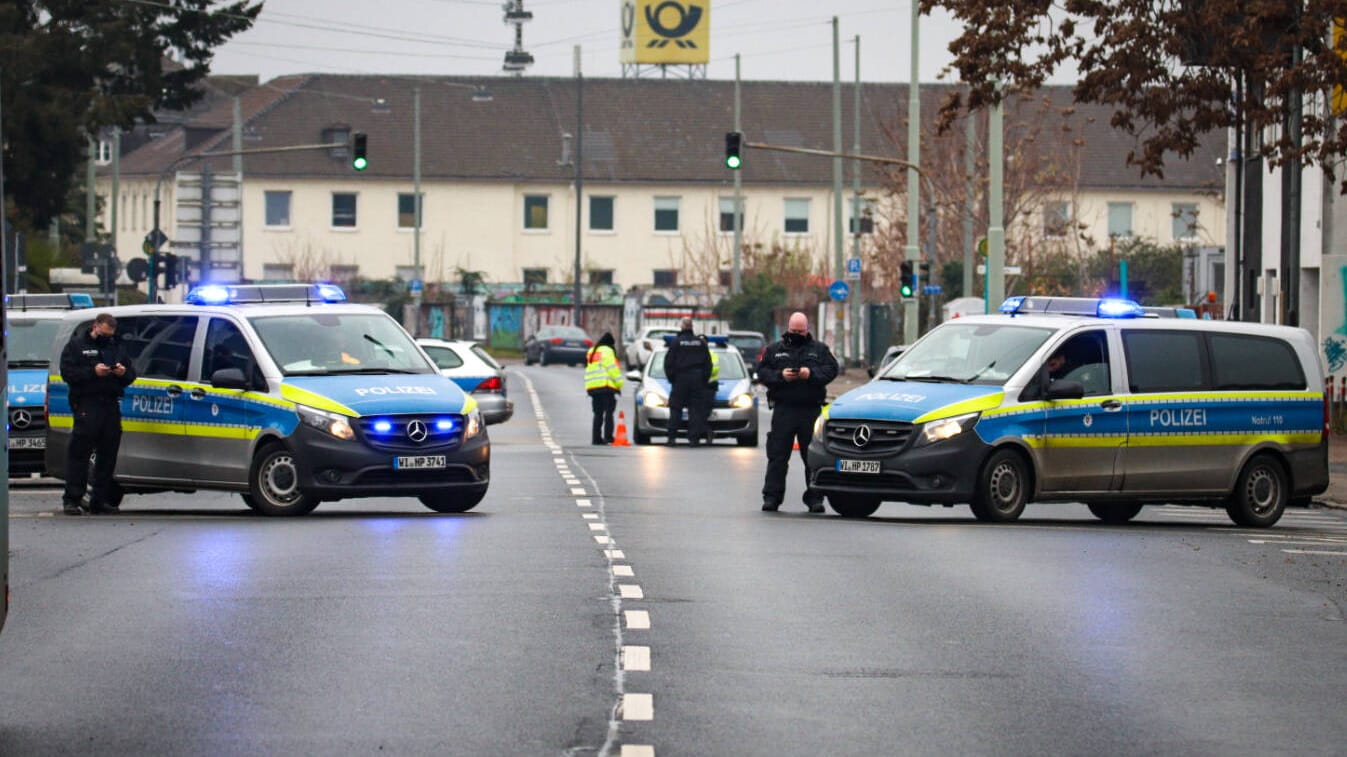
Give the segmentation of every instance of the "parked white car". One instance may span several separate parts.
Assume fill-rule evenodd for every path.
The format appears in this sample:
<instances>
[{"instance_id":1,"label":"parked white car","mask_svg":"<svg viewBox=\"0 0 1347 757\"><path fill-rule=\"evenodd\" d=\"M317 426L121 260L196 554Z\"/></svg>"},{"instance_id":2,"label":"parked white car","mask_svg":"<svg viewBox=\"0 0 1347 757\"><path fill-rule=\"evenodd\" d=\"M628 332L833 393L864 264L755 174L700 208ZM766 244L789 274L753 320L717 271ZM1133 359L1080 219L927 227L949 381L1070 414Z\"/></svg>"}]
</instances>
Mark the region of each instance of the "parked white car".
<instances>
[{"instance_id":1,"label":"parked white car","mask_svg":"<svg viewBox=\"0 0 1347 757\"><path fill-rule=\"evenodd\" d=\"M420 338L415 341L428 355L443 375L449 378L463 390L476 400L484 421L488 424L500 423L510 419L513 413L513 402L506 396L505 369L477 343L472 341L452 341L428 338Z\"/></svg>"},{"instance_id":2,"label":"parked white car","mask_svg":"<svg viewBox=\"0 0 1347 757\"><path fill-rule=\"evenodd\" d=\"M664 336L678 334L678 329L667 326L649 326L642 329L634 340L625 347L625 363L627 370L638 370L644 368L652 353L665 348Z\"/></svg>"}]
</instances>

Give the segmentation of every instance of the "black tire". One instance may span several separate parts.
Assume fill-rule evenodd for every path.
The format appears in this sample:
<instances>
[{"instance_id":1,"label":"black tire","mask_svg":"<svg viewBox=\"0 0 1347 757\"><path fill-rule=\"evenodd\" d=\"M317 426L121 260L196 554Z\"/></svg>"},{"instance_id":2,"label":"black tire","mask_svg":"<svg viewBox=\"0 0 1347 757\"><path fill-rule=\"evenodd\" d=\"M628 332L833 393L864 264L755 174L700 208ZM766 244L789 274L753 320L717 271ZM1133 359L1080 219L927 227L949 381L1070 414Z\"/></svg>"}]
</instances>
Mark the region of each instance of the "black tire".
<instances>
[{"instance_id":1,"label":"black tire","mask_svg":"<svg viewBox=\"0 0 1347 757\"><path fill-rule=\"evenodd\" d=\"M261 449L255 457L249 476L250 494L254 511L269 516L299 516L311 512L320 502L317 498L302 492L298 486L298 474L293 454L282 445L274 444Z\"/></svg>"},{"instance_id":2,"label":"black tire","mask_svg":"<svg viewBox=\"0 0 1347 757\"><path fill-rule=\"evenodd\" d=\"M879 497L851 494L831 494L827 496L829 505L837 514L845 518L861 518L870 517L879 507L882 501Z\"/></svg>"},{"instance_id":3,"label":"black tire","mask_svg":"<svg viewBox=\"0 0 1347 757\"><path fill-rule=\"evenodd\" d=\"M526 349L525 354L525 362L526 366L532 366L536 361L532 357L532 353Z\"/></svg>"},{"instance_id":4,"label":"black tire","mask_svg":"<svg viewBox=\"0 0 1347 757\"><path fill-rule=\"evenodd\" d=\"M478 491L440 493L419 495L418 499L428 508L440 513L461 513L470 510L482 501L486 494L486 489Z\"/></svg>"},{"instance_id":5,"label":"black tire","mask_svg":"<svg viewBox=\"0 0 1347 757\"><path fill-rule=\"evenodd\" d=\"M979 520L990 522L1010 522L1019 518L1027 504L1032 484L1029 471L1029 465L1023 455L1012 449L1002 449L993 453L988 459L980 472L971 507L974 515Z\"/></svg>"},{"instance_id":6,"label":"black tire","mask_svg":"<svg viewBox=\"0 0 1347 757\"><path fill-rule=\"evenodd\" d=\"M548 366L547 351L544 349L539 351L539 358L538 362L540 366Z\"/></svg>"},{"instance_id":7,"label":"black tire","mask_svg":"<svg viewBox=\"0 0 1347 757\"><path fill-rule=\"evenodd\" d=\"M736 442L738 446L745 447L759 447L759 435L756 430L750 433L742 435L736 437Z\"/></svg>"},{"instance_id":8,"label":"black tire","mask_svg":"<svg viewBox=\"0 0 1347 757\"><path fill-rule=\"evenodd\" d=\"M252 496L251 494L245 493L241 493L240 496L247 507L252 510L257 510L256 500Z\"/></svg>"},{"instance_id":9,"label":"black tire","mask_svg":"<svg viewBox=\"0 0 1347 757\"><path fill-rule=\"evenodd\" d=\"M1107 524L1118 525L1127 523L1139 514L1145 505L1137 503L1116 503L1092 502L1086 504L1091 513L1097 518Z\"/></svg>"},{"instance_id":10,"label":"black tire","mask_svg":"<svg viewBox=\"0 0 1347 757\"><path fill-rule=\"evenodd\" d=\"M1226 510L1232 521L1243 527L1265 528L1274 525L1279 520L1291 498L1289 478L1280 462L1270 455L1262 454L1253 457L1241 472L1235 488L1227 502Z\"/></svg>"}]
</instances>

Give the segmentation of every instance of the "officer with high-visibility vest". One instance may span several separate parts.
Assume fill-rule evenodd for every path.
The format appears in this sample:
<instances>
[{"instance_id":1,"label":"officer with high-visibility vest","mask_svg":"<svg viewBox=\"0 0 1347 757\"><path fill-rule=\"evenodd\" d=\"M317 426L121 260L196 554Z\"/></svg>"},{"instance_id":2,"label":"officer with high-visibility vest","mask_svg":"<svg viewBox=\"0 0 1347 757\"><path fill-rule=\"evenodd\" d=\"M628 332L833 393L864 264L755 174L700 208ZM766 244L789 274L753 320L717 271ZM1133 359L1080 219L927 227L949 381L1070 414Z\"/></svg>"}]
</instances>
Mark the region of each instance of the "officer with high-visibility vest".
<instances>
[{"instance_id":1,"label":"officer with high-visibility vest","mask_svg":"<svg viewBox=\"0 0 1347 757\"><path fill-rule=\"evenodd\" d=\"M610 332L605 332L588 354L585 375L585 388L591 399L593 415L591 443L595 445L612 444L614 437L614 416L617 404L617 397L623 387L623 377L614 352L615 339Z\"/></svg>"}]
</instances>

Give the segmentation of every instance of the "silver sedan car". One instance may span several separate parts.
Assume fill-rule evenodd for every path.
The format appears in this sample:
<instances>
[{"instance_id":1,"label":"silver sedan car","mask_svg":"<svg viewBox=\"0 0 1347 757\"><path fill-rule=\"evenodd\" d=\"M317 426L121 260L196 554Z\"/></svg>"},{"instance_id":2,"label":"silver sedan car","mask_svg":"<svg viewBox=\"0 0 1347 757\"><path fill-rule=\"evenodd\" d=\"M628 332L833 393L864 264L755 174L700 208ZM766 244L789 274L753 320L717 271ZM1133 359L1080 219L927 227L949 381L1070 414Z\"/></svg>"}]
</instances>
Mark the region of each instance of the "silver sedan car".
<instances>
[{"instance_id":1,"label":"silver sedan car","mask_svg":"<svg viewBox=\"0 0 1347 757\"><path fill-rule=\"evenodd\" d=\"M719 379L708 425L713 439L732 438L738 445L754 447L759 443L758 421L759 405L750 377L740 354L735 348L725 346L722 339L718 342L713 340L711 346L719 358ZM665 350L659 349L651 355L642 371L632 371L626 375L630 381L637 382L633 415L632 438L635 444L650 444L653 436L667 436L669 423L668 401L671 385L663 369Z\"/></svg>"},{"instance_id":2,"label":"silver sedan car","mask_svg":"<svg viewBox=\"0 0 1347 757\"><path fill-rule=\"evenodd\" d=\"M427 354L443 374L476 400L483 418L488 425L508 421L513 415L513 402L507 397L504 368L478 344L472 341L454 341L426 338L415 340Z\"/></svg>"}]
</instances>

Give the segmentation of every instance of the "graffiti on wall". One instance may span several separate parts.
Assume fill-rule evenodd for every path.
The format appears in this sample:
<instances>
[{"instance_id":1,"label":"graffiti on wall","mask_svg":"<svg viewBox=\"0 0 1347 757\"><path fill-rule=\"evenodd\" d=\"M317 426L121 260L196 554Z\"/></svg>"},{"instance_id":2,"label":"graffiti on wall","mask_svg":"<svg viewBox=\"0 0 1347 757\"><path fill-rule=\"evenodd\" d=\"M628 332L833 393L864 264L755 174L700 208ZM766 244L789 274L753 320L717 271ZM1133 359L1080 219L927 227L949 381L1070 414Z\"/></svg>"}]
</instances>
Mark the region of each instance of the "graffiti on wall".
<instances>
[{"instance_id":1,"label":"graffiti on wall","mask_svg":"<svg viewBox=\"0 0 1347 757\"><path fill-rule=\"evenodd\" d=\"M489 340L491 346L498 348L515 349L522 349L524 341L523 316L524 305L492 305L488 307L488 317L490 332Z\"/></svg>"}]
</instances>

